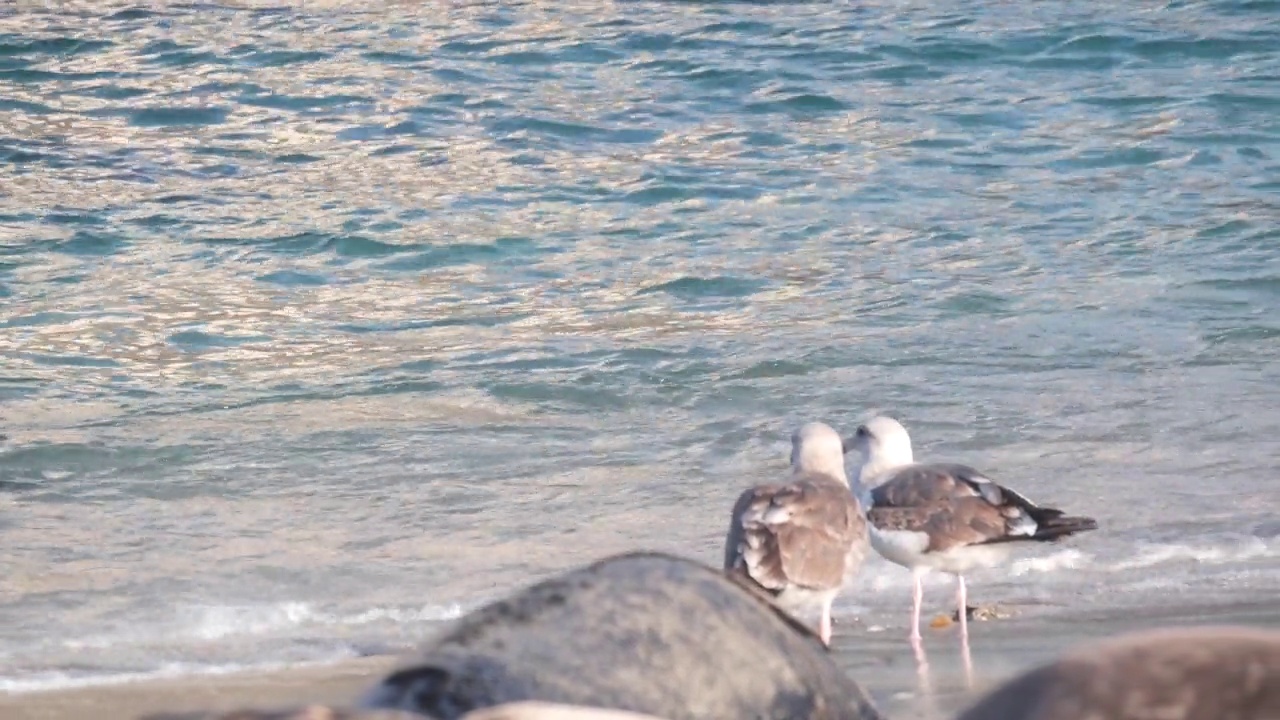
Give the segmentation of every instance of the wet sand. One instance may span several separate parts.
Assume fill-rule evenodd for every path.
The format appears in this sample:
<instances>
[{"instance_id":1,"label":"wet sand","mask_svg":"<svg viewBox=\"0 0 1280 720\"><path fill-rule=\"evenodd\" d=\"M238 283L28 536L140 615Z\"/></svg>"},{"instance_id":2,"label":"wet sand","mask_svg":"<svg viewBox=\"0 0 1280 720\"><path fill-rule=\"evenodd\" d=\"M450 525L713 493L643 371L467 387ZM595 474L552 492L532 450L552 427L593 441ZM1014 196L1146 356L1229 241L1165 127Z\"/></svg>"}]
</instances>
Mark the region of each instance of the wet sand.
<instances>
[{"instance_id":1,"label":"wet sand","mask_svg":"<svg viewBox=\"0 0 1280 720\"><path fill-rule=\"evenodd\" d=\"M922 680L901 626L871 633L850 617L837 625L834 647L841 665L868 690L882 710L895 720L939 720L952 717L977 696L1026 668L1048 661L1073 645L1133 630L1163 626L1227 623L1280 628L1280 608L1253 604L1194 607L1144 613L1139 617L1118 617L1097 613L1063 613L1048 617L1023 616L971 623L970 628L974 673L973 687L966 687L955 627L925 629L929 666L927 682ZM234 709L246 707L275 708L312 703L347 704L380 678L402 658L386 656L358 659L338 664L277 671L139 682L110 686L0 696L0 717L11 720L126 720L152 713Z\"/></svg>"},{"instance_id":2,"label":"wet sand","mask_svg":"<svg viewBox=\"0 0 1280 720\"><path fill-rule=\"evenodd\" d=\"M387 656L355 659L337 664L270 671L143 681L113 685L0 696L0 716L7 720L128 720L157 712L189 712L207 710L229 710L250 707L271 709L311 703L345 705L385 675L399 658Z\"/></svg>"},{"instance_id":3,"label":"wet sand","mask_svg":"<svg viewBox=\"0 0 1280 720\"><path fill-rule=\"evenodd\" d=\"M958 627L923 628L929 669L927 678L921 679L907 642L905 626L874 633L861 631L836 646L841 666L862 683L882 710L895 720L940 720L953 717L985 693L1023 671L1050 661L1076 645L1142 629L1213 624L1233 624L1280 629L1280 606L1242 603L1163 609L1147 609L1140 615L1118 615L1095 610L1059 612L1047 617L1030 608L1013 608L1019 615L1002 619L970 622L970 640L973 669L973 685L967 685L961 662ZM909 612L909 598L903 604L903 616Z\"/></svg>"}]
</instances>

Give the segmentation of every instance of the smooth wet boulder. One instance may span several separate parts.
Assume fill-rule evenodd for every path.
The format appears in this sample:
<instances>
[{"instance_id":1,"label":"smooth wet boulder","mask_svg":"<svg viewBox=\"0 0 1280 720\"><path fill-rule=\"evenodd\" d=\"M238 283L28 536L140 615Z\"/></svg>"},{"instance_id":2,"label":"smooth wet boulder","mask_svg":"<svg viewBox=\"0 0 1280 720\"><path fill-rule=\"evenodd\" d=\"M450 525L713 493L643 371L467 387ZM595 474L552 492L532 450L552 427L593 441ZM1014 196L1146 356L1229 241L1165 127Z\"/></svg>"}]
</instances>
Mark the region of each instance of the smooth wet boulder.
<instances>
[{"instance_id":1,"label":"smooth wet boulder","mask_svg":"<svg viewBox=\"0 0 1280 720\"><path fill-rule=\"evenodd\" d=\"M220 712L163 713L144 716L139 720L424 720L427 716L406 711L369 709L357 710L319 705L308 705L284 709L266 710L249 708ZM462 720L664 720L653 716L617 710L585 707L530 701L526 701L478 709L464 716Z\"/></svg>"},{"instance_id":2,"label":"smooth wet boulder","mask_svg":"<svg viewBox=\"0 0 1280 720\"><path fill-rule=\"evenodd\" d=\"M392 673L362 700L365 707L406 709L445 720L457 719L476 709L528 700L636 712L673 720L742 720L749 718L868 720L882 718L861 688L840 669L812 631L778 611L764 596L714 569L666 554L636 553L608 558L543 582L468 614L421 650L421 658Z\"/></svg>"},{"instance_id":3,"label":"smooth wet boulder","mask_svg":"<svg viewBox=\"0 0 1280 720\"><path fill-rule=\"evenodd\" d=\"M464 716L462 720L664 720L651 715L620 710L566 705L533 701L523 701L474 710Z\"/></svg>"},{"instance_id":4,"label":"smooth wet boulder","mask_svg":"<svg viewBox=\"0 0 1280 720\"><path fill-rule=\"evenodd\" d=\"M1054 662L1028 672L1000 686L959 716L958 720L1273 720L1280 718L1280 631L1249 627L1168 628L1131 633L1110 640L1084 645Z\"/></svg>"},{"instance_id":5,"label":"smooth wet boulder","mask_svg":"<svg viewBox=\"0 0 1280 720\"><path fill-rule=\"evenodd\" d=\"M318 705L273 710L253 709L243 709L221 712L162 713L143 716L140 720L424 720L422 715L405 711L383 710L355 710Z\"/></svg>"}]
</instances>

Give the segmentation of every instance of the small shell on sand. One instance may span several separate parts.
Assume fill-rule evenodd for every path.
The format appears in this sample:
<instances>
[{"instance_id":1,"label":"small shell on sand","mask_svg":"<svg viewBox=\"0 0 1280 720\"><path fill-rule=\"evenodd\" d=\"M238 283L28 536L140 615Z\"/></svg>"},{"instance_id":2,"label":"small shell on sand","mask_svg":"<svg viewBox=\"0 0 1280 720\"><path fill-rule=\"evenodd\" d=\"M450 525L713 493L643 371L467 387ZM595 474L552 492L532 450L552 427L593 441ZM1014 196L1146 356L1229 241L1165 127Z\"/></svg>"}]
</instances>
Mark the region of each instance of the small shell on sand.
<instances>
[{"instance_id":1,"label":"small shell on sand","mask_svg":"<svg viewBox=\"0 0 1280 720\"><path fill-rule=\"evenodd\" d=\"M980 606L968 606L967 611L967 619L971 621L984 621L1011 617L1016 614L1012 609L993 604ZM941 614L937 615L930 621L929 626L934 629L944 629L959 622L959 616L958 611L954 611L949 615Z\"/></svg>"}]
</instances>

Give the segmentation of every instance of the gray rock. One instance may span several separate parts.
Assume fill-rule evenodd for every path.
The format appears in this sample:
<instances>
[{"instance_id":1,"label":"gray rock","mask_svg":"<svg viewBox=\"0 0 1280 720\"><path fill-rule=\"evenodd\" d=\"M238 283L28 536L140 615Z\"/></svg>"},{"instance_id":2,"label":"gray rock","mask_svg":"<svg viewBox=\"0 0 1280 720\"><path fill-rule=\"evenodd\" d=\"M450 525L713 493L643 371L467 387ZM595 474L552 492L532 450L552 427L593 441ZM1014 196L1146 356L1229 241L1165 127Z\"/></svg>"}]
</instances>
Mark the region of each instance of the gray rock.
<instances>
[{"instance_id":1,"label":"gray rock","mask_svg":"<svg viewBox=\"0 0 1280 720\"><path fill-rule=\"evenodd\" d=\"M1280 718L1280 630L1224 626L1149 630L1082 646L1056 661L1026 673L997 688L959 716L958 720L1273 720Z\"/></svg>"},{"instance_id":2,"label":"gray rock","mask_svg":"<svg viewBox=\"0 0 1280 720\"><path fill-rule=\"evenodd\" d=\"M631 711L673 720L744 720L751 718L870 720L882 718L861 688L840 670L813 632L775 608L762 593L709 567L664 554L637 553L611 557L543 582L466 615L421 650L421 659L396 670L363 698L362 706L403 709L450 720L477 709L526 700Z\"/></svg>"},{"instance_id":3,"label":"gray rock","mask_svg":"<svg viewBox=\"0 0 1280 720\"><path fill-rule=\"evenodd\" d=\"M462 720L663 720L650 715L618 710L567 705L534 701L523 701L474 710L464 716Z\"/></svg>"},{"instance_id":4,"label":"gray rock","mask_svg":"<svg viewBox=\"0 0 1280 720\"><path fill-rule=\"evenodd\" d=\"M379 710L352 710L319 705L306 706L274 710L252 709L243 709L221 712L203 712L163 713L147 715L140 720L423 720L423 715L401 711Z\"/></svg>"}]
</instances>

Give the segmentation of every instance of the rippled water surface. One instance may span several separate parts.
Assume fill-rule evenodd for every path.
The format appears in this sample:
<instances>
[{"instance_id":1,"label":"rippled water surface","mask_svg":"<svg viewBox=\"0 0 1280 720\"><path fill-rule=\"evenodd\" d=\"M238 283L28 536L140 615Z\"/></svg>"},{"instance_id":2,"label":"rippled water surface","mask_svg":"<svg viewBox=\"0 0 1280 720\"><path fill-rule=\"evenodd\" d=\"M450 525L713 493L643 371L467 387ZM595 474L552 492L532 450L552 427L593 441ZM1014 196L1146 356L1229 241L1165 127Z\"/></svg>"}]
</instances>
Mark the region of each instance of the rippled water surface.
<instances>
[{"instance_id":1,"label":"rippled water surface","mask_svg":"<svg viewBox=\"0 0 1280 720\"><path fill-rule=\"evenodd\" d=\"M0 623L0 691L266 663L325 660L415 641L458 612L544 574L635 546L671 550L716 564L729 508L740 488L783 473L791 427L820 417L848 431L872 409L895 413L914 433L919 456L969 461L1039 500L1098 518L1104 529L1057 547L1027 551L1009 570L972 576L971 598L1021 606L1021 623L1068 608L1274 600L1280 589L1280 370L1280 4L1273 2L934 2L922 3L198 3L15 2L0 8ZM875 559L838 607L847 622L906 632L910 574ZM950 581L936 578L927 601L946 608Z\"/></svg>"}]
</instances>

